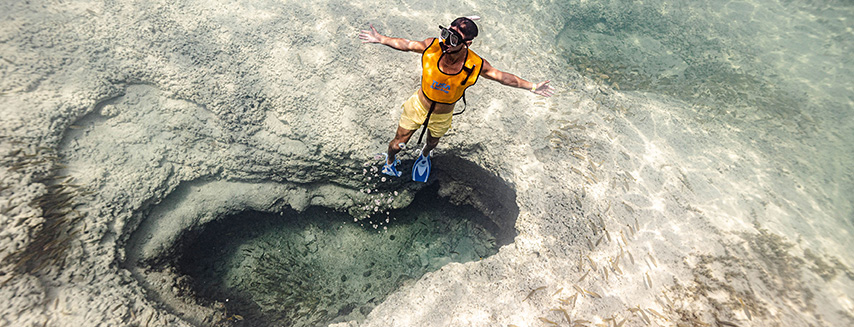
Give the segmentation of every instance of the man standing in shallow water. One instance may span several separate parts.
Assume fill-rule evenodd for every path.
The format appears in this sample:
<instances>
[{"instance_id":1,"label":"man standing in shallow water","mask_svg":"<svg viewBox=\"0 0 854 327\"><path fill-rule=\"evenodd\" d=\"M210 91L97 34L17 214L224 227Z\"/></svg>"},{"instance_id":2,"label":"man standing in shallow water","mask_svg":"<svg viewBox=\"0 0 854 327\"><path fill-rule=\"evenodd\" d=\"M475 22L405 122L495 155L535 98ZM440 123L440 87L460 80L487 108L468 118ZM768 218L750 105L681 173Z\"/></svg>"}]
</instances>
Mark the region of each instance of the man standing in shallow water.
<instances>
[{"instance_id":1,"label":"man standing in shallow water","mask_svg":"<svg viewBox=\"0 0 854 327\"><path fill-rule=\"evenodd\" d=\"M548 97L555 91L546 81L535 84L509 73L503 72L491 66L489 62L481 58L469 48L478 33L477 27L471 18L461 17L454 20L447 29L439 25L441 39L431 38L419 41L383 36L370 24L371 31L362 30L358 37L365 43L380 43L398 50L422 53L421 61L422 69L421 87L403 104L403 110L394 139L389 143L386 161L382 170L383 174L398 177L402 174L396 168L399 161L394 157L423 123L429 131L426 142L413 166L413 181L426 182L430 172L430 153L437 146L440 139L450 128L455 103L463 98L466 88L475 84L480 75L505 85L526 89L536 94Z\"/></svg>"}]
</instances>

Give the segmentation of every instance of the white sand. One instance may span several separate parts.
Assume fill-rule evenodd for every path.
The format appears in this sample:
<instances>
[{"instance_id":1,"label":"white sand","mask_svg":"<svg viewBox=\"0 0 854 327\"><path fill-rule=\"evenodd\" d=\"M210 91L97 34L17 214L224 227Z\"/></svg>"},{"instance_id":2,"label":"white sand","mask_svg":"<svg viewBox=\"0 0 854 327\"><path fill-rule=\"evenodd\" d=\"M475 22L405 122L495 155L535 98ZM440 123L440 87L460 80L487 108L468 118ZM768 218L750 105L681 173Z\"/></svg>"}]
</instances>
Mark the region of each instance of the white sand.
<instances>
[{"instance_id":1,"label":"white sand","mask_svg":"<svg viewBox=\"0 0 854 327\"><path fill-rule=\"evenodd\" d=\"M701 8L734 25L718 27L721 34L733 33L732 50L752 49L759 54L732 58L733 67L757 59L762 63L742 68L747 76L782 76L775 85L786 92L806 92L803 112L718 109L705 111L676 98L616 90L592 73L574 71L557 46L576 46L585 32L591 47L631 43L608 34L572 29L573 19L601 11L603 22L628 21L617 4L469 2L281 2L261 1L155 3L122 1L117 3L32 1L0 4L0 150L5 168L0 171L0 259L0 326L183 326L222 318L221 310L180 303L186 299L168 294L176 280L139 279L127 268L125 247L138 227L150 229L153 242L143 245L144 256L157 257L180 232L230 211L286 205L299 209L316 204L354 212L368 197L359 192L364 181L352 176L392 137L401 104L418 85L418 55L359 43L355 35L372 22L381 33L417 39L432 36L457 15L479 14L481 34L472 48L497 67L535 81L550 79L560 93L548 100L483 79L467 95L469 107L437 150L437 156L460 156L499 176L515 188L519 210L516 241L483 261L448 265L397 291L355 326L541 326L543 318L566 325L560 307L573 318L601 323L612 317L628 326L646 325L633 308L653 309L663 317L645 312L654 325L692 324L694 318L711 325L717 319L747 326L844 326L854 324L854 289L851 191L852 93L850 76L851 10L823 11L828 16L810 16L780 4L736 2ZM95 193L77 199L87 216L78 224L62 268L50 265L35 276L13 272L13 256L31 244L43 212L29 202L47 191L34 177L43 176L52 158L19 170L9 169L24 154L50 157L41 147L56 149L66 167L59 171ZM664 18L693 9L652 4L644 7ZM651 45L649 36L637 42L652 53L625 61L653 60L655 52L671 45ZM679 59L662 56L659 66L679 72ZM602 296L578 296L574 305L564 303L577 292L574 285ZM193 196L163 201L179 190L202 190Z\"/></svg>"}]
</instances>

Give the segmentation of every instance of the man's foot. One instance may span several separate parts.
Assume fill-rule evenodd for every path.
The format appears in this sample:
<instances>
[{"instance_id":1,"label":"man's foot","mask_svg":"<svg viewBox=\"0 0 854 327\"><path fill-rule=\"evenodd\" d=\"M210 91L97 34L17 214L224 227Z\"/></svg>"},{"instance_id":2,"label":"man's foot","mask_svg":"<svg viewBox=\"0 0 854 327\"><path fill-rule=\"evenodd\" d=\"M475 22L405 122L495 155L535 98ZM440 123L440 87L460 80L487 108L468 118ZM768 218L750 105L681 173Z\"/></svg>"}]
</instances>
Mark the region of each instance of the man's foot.
<instances>
[{"instance_id":1,"label":"man's foot","mask_svg":"<svg viewBox=\"0 0 854 327\"><path fill-rule=\"evenodd\" d=\"M395 177L400 177L402 173L397 170L396 167L400 162L399 159L395 159L395 161L391 163L388 163L387 156L386 154L386 160L384 160L385 163L381 171L383 174Z\"/></svg>"},{"instance_id":2,"label":"man's foot","mask_svg":"<svg viewBox=\"0 0 854 327\"><path fill-rule=\"evenodd\" d=\"M412 177L413 181L420 182L427 182L431 169L431 165L430 156L419 155L415 162L412 172Z\"/></svg>"}]
</instances>

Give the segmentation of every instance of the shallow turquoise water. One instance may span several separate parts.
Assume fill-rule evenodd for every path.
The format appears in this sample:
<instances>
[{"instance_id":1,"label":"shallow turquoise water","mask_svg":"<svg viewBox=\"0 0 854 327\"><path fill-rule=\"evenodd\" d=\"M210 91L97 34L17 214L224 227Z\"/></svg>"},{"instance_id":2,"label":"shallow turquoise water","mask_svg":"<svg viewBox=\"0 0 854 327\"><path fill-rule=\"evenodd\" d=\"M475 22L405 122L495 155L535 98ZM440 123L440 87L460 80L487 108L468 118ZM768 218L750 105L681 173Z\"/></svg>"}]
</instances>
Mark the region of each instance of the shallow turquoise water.
<instances>
[{"instance_id":1,"label":"shallow turquoise water","mask_svg":"<svg viewBox=\"0 0 854 327\"><path fill-rule=\"evenodd\" d=\"M718 269L720 293L745 284L754 298L755 318L775 322L797 315L803 325L839 325L840 317L854 317L850 267L854 266L854 169L854 3L848 0L659 1L502 1L448 2L398 1L386 3L251 1L180 2L8 4L11 15L34 12L3 22L4 97L9 97L10 124L28 134L28 120L51 127L29 136L50 140L76 118L67 115L89 111L70 99L80 96L116 95L126 86L131 104L101 113L129 112L110 128L76 127L84 146L64 144L59 149L70 155L70 175L105 187L108 195L126 187L126 176L145 179L169 178L171 182L148 184L155 193L196 174L153 177L162 168L184 165L215 177L218 163L233 167L250 161L240 155L220 159L219 127L198 128L223 122L262 121L264 111L275 124L282 111L297 110L309 117L341 118L349 132L355 115L370 114L370 130L383 114L393 127L398 100L391 94L411 92L409 81L417 81L417 59L379 48L361 48L354 34L368 22L383 22L389 35L417 38L434 36L436 23L457 15L480 14L484 30L474 49L498 66L530 79L548 78L570 95L546 100L481 83L469 94L482 99L472 109L456 128L474 137L497 125L483 122L497 116L508 129L517 157L544 162L502 162L501 158L476 158L484 165L520 185L525 237L518 247L544 249L561 242L584 242L580 237L555 240L531 225L554 221L537 206L574 199L540 199L544 195L566 195L583 188L595 208L622 204L645 219L645 237L631 244L671 262L689 261L696 252L685 243L728 241L741 263ZM239 308L248 321L293 321L297 324L361 319L397 287L451 262L472 262L497 251L490 232L470 222L475 210L417 204L409 209L355 222L349 216L314 208L304 214L275 215L244 213L210 229L216 236L191 246L184 259L200 296ZM527 135L512 135L521 124L566 118L581 119L588 132L573 131L575 139L597 145L586 155L599 165L598 175L612 180L547 192L525 177L526 169L551 169L551 158L568 168L567 153L541 146L530 155ZM105 316L121 311L99 312L102 291L73 283L66 289L33 292L31 312L62 325L88 318L87 309ZM113 222L110 215L91 215L87 242L102 237L94 252L86 245L86 255L99 255L118 238L117 229L132 227L134 220ZM649 100L650 105L614 113L600 108L592 95L568 87L594 84L634 100ZM377 94L394 106L349 111L351 100L400 70L393 85ZM500 156L502 148L456 140L457 154ZM629 286L608 290L626 304L650 299ZM254 95L275 101L263 110L246 111L223 103L256 105ZM526 271L507 277L532 280L560 275L558 271ZM527 285L513 285L493 308L514 304L512 294L528 292ZM526 99L558 109L564 117L541 117L554 112L523 106ZM264 154L271 165L256 175L277 174L278 153ZM128 310L128 325L155 315ZM649 269L653 276L691 279L692 275L666 276L671 271ZM295 139L330 130L301 131L293 121ZM709 229L693 229L686 215L711 225ZM532 321L550 308L518 312ZM152 116L147 102L167 101ZM601 306L578 307L593 317ZM581 83L567 69L574 69L589 79ZM191 158L173 162L163 151ZM362 135L390 135L392 131L361 131ZM229 177L256 180L253 172ZM378 70L371 65L392 63L392 69ZM234 95L248 102L221 101ZM68 307L89 300L94 306ZM53 299L53 313L42 303ZM729 280L730 271L746 278ZM527 132L550 126L525 126ZM682 202L667 209L667 199ZM494 315L501 320L517 311ZM32 112L31 105L52 112ZM186 147L203 144L196 152ZM127 201L122 195L108 201Z\"/></svg>"},{"instance_id":2,"label":"shallow turquoise water","mask_svg":"<svg viewBox=\"0 0 854 327\"><path fill-rule=\"evenodd\" d=\"M785 189L805 184L821 204L822 211L849 228L854 228L854 210L848 195L854 192L854 176L849 164L854 157L854 72L854 3L843 1L793 1L760 0L754 1L669 2L659 1L606 1L572 2L563 13L565 23L559 30L555 44L564 59L583 74L626 92L646 92L685 103L680 108L682 117L693 116L707 126L723 126L725 133L717 137L735 140L746 150L755 150L765 154L769 165L791 173L793 181L787 185L773 185L772 189L785 193Z\"/></svg>"}]
</instances>

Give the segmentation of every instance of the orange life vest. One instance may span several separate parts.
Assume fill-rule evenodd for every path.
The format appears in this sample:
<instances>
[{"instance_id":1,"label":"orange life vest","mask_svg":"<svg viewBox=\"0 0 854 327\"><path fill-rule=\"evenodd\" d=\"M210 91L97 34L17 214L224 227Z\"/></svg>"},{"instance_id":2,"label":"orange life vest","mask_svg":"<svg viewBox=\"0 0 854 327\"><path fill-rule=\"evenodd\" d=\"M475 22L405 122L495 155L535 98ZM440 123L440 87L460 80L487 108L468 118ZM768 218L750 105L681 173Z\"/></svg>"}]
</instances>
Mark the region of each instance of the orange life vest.
<instances>
[{"instance_id":1,"label":"orange life vest","mask_svg":"<svg viewBox=\"0 0 854 327\"><path fill-rule=\"evenodd\" d=\"M483 63L483 59L481 58L470 49L466 48L466 57L462 69L458 72L454 74L447 74L439 69L439 61L444 54L439 43L435 38L423 53L421 58L422 70L421 87L422 91L427 98L437 103L450 104L456 103L463 95L466 89L470 86L475 84L481 71Z\"/></svg>"}]
</instances>

